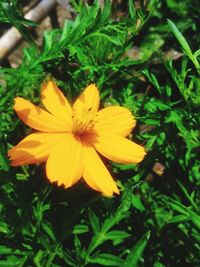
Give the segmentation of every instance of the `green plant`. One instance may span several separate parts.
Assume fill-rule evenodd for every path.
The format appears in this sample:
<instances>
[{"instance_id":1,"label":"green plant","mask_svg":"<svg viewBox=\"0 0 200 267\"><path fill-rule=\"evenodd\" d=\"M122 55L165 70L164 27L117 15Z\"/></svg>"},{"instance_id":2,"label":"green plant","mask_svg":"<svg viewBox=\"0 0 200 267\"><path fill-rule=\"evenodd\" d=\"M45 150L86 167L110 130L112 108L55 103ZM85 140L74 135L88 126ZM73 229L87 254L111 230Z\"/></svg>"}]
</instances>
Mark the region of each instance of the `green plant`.
<instances>
[{"instance_id":1,"label":"green plant","mask_svg":"<svg viewBox=\"0 0 200 267\"><path fill-rule=\"evenodd\" d=\"M5 1L0 2L0 20L19 29L29 46L23 50L23 62L16 68L0 68L0 233L1 240L0 249L0 266L35 266L39 267L82 266L150 266L157 267L190 266L198 267L200 263L199 246L200 227L199 222L200 215L199 204L200 166L198 158L200 138L199 131L199 104L200 100L199 83L199 36L196 16L198 12L196 0L172 1L124 1L121 5L107 1L102 8L97 1L90 5L80 1L70 1L76 15L73 21L66 21L63 29L50 29L44 33L42 47L36 46L26 27L38 26L22 18L20 6L21 1ZM31 132L28 128L20 122L13 110L14 97L21 96L38 105L41 84L45 78L53 78L72 103L82 89L90 83L96 83L100 90L102 106L119 105L127 107L136 117L137 125L129 137L133 138L147 150L147 155L140 165L123 165L106 163L115 178L121 193L113 198L106 198L91 190L82 182L68 189L51 184L47 181L43 164L24 166L16 168L10 166L6 151ZM172 48L179 52L179 57L167 58L166 53ZM193 31L193 36L189 37L188 31ZM166 13L171 20L166 21Z\"/></svg>"}]
</instances>

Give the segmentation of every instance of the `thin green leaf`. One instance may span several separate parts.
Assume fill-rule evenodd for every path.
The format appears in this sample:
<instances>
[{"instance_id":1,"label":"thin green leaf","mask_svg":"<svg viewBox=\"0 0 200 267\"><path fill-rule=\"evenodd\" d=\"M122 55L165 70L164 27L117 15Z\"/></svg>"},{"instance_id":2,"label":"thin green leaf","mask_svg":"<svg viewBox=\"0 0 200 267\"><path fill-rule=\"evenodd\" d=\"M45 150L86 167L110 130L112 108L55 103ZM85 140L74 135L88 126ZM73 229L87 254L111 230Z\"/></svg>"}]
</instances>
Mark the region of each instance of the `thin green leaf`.
<instances>
[{"instance_id":1,"label":"thin green leaf","mask_svg":"<svg viewBox=\"0 0 200 267\"><path fill-rule=\"evenodd\" d=\"M125 260L121 267L136 267L138 266L138 262L141 257L144 250L147 244L150 237L150 231L148 232L140 238L140 239L134 246L131 250L129 254Z\"/></svg>"},{"instance_id":2,"label":"thin green leaf","mask_svg":"<svg viewBox=\"0 0 200 267\"><path fill-rule=\"evenodd\" d=\"M172 217L168 222L169 223L179 223L184 222L189 220L189 216L185 215L180 214L182 215L177 215Z\"/></svg>"},{"instance_id":3,"label":"thin green leaf","mask_svg":"<svg viewBox=\"0 0 200 267\"><path fill-rule=\"evenodd\" d=\"M186 40L182 34L173 22L169 19L167 19L168 24L170 27L172 31L182 47L185 52L188 56L189 57L193 56L192 55L192 52L189 46L189 45Z\"/></svg>"},{"instance_id":4,"label":"thin green leaf","mask_svg":"<svg viewBox=\"0 0 200 267\"><path fill-rule=\"evenodd\" d=\"M190 218L195 225L200 229L200 216L196 214L196 213L189 209L188 208L188 213L190 217Z\"/></svg>"},{"instance_id":5,"label":"thin green leaf","mask_svg":"<svg viewBox=\"0 0 200 267\"><path fill-rule=\"evenodd\" d=\"M90 230L89 229L87 225L80 224L76 224L78 225L75 225L73 230L73 234L81 234L86 233Z\"/></svg>"},{"instance_id":6,"label":"thin green leaf","mask_svg":"<svg viewBox=\"0 0 200 267\"><path fill-rule=\"evenodd\" d=\"M100 229L100 226L99 219L96 215L92 210L89 210L89 220L92 227L94 233L98 233Z\"/></svg>"},{"instance_id":7,"label":"thin green leaf","mask_svg":"<svg viewBox=\"0 0 200 267\"><path fill-rule=\"evenodd\" d=\"M131 235L127 233L127 232L119 230L112 230L114 231L107 232L105 235L105 239L115 240L116 239L124 239L130 236Z\"/></svg>"},{"instance_id":8,"label":"thin green leaf","mask_svg":"<svg viewBox=\"0 0 200 267\"><path fill-rule=\"evenodd\" d=\"M100 264L103 266L122 266L123 262L123 260L116 256L111 254L103 253L101 255L100 253L97 257L93 258L89 258L91 259L89 260L91 263Z\"/></svg>"}]
</instances>

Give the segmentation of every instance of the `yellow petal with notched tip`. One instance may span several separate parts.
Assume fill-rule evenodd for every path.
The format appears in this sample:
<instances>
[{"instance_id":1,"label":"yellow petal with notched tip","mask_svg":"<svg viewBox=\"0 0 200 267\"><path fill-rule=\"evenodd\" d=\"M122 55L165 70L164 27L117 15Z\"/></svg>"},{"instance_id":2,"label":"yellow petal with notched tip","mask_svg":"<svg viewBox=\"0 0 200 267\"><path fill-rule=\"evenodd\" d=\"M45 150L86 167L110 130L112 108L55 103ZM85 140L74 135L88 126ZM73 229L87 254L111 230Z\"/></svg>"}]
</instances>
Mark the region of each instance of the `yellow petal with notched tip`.
<instances>
[{"instance_id":1,"label":"yellow petal with notched tip","mask_svg":"<svg viewBox=\"0 0 200 267\"><path fill-rule=\"evenodd\" d=\"M92 188L97 191L101 192L103 195L108 196L113 196L113 192L119 194L119 191L113 179L105 166L102 161L99 157L93 147L88 146L84 146L83 154L84 164L84 168L83 177L87 184Z\"/></svg>"},{"instance_id":2,"label":"yellow petal with notched tip","mask_svg":"<svg viewBox=\"0 0 200 267\"><path fill-rule=\"evenodd\" d=\"M70 105L65 97L53 81L49 81L44 83L43 83L41 91L41 99L43 103L47 110L53 114L53 115L59 119L63 120L65 123L71 125L72 123L72 110Z\"/></svg>"},{"instance_id":3,"label":"yellow petal with notched tip","mask_svg":"<svg viewBox=\"0 0 200 267\"><path fill-rule=\"evenodd\" d=\"M26 100L20 97L16 97L15 100L14 110L15 110L19 118L27 125L31 127L40 131L47 132L66 132L70 130L69 125L68 125L63 121L57 118L51 114L44 110L38 107Z\"/></svg>"},{"instance_id":4,"label":"yellow petal with notched tip","mask_svg":"<svg viewBox=\"0 0 200 267\"><path fill-rule=\"evenodd\" d=\"M90 111L97 112L99 105L99 100L100 102L99 96L99 92L95 84L92 84L87 87L86 88L77 99L74 104L73 107L74 110L81 111Z\"/></svg>"},{"instance_id":5,"label":"yellow petal with notched tip","mask_svg":"<svg viewBox=\"0 0 200 267\"><path fill-rule=\"evenodd\" d=\"M39 132L28 135L27 137L26 137L19 143L8 151L8 155L10 158L12 167L13 166L18 166L27 164L31 164L38 163L46 161L52 150L56 144L57 144L66 138L68 134L64 133L46 133Z\"/></svg>"},{"instance_id":6,"label":"yellow petal with notched tip","mask_svg":"<svg viewBox=\"0 0 200 267\"><path fill-rule=\"evenodd\" d=\"M123 137L109 134L103 134L92 139L91 140L93 146L94 146L97 151L107 158L115 162L120 163L128 164L131 163L137 163L141 162L146 154L144 148L141 146Z\"/></svg>"}]
</instances>

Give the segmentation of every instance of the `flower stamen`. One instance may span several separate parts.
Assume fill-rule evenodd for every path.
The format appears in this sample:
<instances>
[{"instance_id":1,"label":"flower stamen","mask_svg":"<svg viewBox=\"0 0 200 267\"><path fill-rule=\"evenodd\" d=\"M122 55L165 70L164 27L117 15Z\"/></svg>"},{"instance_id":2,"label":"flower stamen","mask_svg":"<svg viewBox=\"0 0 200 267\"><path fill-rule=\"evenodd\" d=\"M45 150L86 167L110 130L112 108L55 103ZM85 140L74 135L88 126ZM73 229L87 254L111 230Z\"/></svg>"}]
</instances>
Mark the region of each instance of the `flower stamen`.
<instances>
[{"instance_id":1,"label":"flower stamen","mask_svg":"<svg viewBox=\"0 0 200 267\"><path fill-rule=\"evenodd\" d=\"M79 110L73 109L72 118L73 123L73 127L72 132L77 135L81 135L87 133L91 133L94 127L97 120L96 112L92 111L92 108L90 108L86 110Z\"/></svg>"}]
</instances>

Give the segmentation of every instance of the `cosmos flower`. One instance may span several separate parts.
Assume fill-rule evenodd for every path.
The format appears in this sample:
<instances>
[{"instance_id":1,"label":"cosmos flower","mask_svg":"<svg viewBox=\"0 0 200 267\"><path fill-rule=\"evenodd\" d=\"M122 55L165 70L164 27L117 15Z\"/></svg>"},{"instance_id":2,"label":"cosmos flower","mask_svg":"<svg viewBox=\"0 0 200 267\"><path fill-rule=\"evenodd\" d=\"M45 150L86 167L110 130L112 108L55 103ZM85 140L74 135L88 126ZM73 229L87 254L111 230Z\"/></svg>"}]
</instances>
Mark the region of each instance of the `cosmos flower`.
<instances>
[{"instance_id":1,"label":"cosmos flower","mask_svg":"<svg viewBox=\"0 0 200 267\"><path fill-rule=\"evenodd\" d=\"M76 100L72 107L59 89L51 80L43 84L41 91L41 100L47 111L39 107L20 97L15 98L15 102L14 109L19 117L24 123L37 131L31 134L26 137L8 152L12 166L16 166L46 162L46 174L50 182L57 182L58 185L62 185L66 188L70 187L82 178L90 187L106 196L111 196L115 193L119 194L119 191L114 180L105 166L99 155L100 154L112 161L125 164L130 163L138 163L144 159L145 152L143 147L125 138L132 130L136 123L130 111L124 107L116 106L110 106L98 111L99 105L99 92L96 86L92 84L87 87Z\"/></svg>"}]
</instances>

